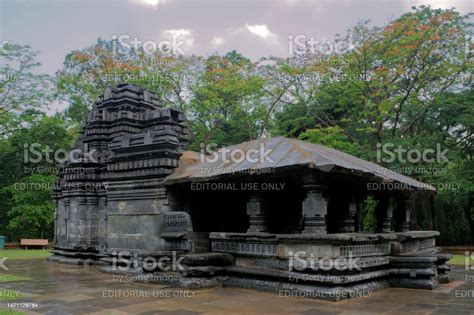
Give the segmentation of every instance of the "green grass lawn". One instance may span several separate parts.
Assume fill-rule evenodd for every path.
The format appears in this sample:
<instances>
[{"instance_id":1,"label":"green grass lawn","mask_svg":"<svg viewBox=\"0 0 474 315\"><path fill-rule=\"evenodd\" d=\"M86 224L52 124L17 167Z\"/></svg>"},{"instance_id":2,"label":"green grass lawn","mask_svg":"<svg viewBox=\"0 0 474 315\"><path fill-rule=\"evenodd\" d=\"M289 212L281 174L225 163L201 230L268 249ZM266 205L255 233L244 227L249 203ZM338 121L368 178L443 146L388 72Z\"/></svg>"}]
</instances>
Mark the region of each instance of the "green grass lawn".
<instances>
[{"instance_id":1,"label":"green grass lawn","mask_svg":"<svg viewBox=\"0 0 474 315\"><path fill-rule=\"evenodd\" d=\"M0 283L6 282L10 282L21 281L29 280L31 278L26 277L9 274L7 274L0 272Z\"/></svg>"},{"instance_id":2,"label":"green grass lawn","mask_svg":"<svg viewBox=\"0 0 474 315\"><path fill-rule=\"evenodd\" d=\"M0 258L4 257L8 257L9 260L26 259L43 259L48 257L52 254L46 250L30 250L16 249L12 249L10 250L0 250Z\"/></svg>"},{"instance_id":3,"label":"green grass lawn","mask_svg":"<svg viewBox=\"0 0 474 315\"><path fill-rule=\"evenodd\" d=\"M0 308L0 315L18 315L27 314L25 313L11 309Z\"/></svg>"},{"instance_id":4,"label":"green grass lawn","mask_svg":"<svg viewBox=\"0 0 474 315\"><path fill-rule=\"evenodd\" d=\"M447 264L458 265L464 265L465 261L465 256L463 255L453 255L453 258L447 262L449 263Z\"/></svg>"}]
</instances>

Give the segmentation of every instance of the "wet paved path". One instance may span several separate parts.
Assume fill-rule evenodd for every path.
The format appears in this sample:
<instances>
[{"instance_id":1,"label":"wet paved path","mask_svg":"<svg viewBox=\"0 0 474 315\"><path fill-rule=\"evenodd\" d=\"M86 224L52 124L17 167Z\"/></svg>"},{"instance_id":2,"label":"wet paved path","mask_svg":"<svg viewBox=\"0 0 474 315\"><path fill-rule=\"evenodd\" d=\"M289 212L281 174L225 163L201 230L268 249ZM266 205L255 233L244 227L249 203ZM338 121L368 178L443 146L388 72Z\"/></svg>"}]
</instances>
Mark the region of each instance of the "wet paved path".
<instances>
[{"instance_id":1,"label":"wet paved path","mask_svg":"<svg viewBox=\"0 0 474 315\"><path fill-rule=\"evenodd\" d=\"M474 314L474 270L467 273L461 268L455 268L455 281L433 291L392 288L373 293L371 297L360 297L335 303L301 298L281 297L277 294L230 288L218 288L199 290L180 289L162 285L135 283L115 278L110 274L101 273L95 267L76 267L38 260L10 260L5 263L10 269L7 273L30 278L26 280L13 282L2 282L2 273L0 273L0 292L21 295L19 299L7 303L0 300L0 314L36 314L40 313L51 314L193 314L400 314L408 315L415 314Z\"/></svg>"}]
</instances>

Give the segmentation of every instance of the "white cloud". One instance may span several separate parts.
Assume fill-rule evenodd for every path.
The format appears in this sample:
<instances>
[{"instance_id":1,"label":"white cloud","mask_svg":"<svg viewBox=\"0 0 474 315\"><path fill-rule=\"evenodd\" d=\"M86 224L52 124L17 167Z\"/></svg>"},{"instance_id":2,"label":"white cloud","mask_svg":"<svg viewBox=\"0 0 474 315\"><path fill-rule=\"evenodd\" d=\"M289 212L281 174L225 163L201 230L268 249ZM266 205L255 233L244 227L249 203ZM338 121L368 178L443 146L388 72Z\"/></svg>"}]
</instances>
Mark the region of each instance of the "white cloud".
<instances>
[{"instance_id":1,"label":"white cloud","mask_svg":"<svg viewBox=\"0 0 474 315\"><path fill-rule=\"evenodd\" d=\"M216 36L214 37L213 37L211 41L211 45L215 47L220 46L224 43L224 39L222 37Z\"/></svg>"},{"instance_id":2,"label":"white cloud","mask_svg":"<svg viewBox=\"0 0 474 315\"><path fill-rule=\"evenodd\" d=\"M249 32L253 33L254 34L263 38L267 38L268 37L272 34L266 25L250 25L246 24L245 26Z\"/></svg>"},{"instance_id":3,"label":"white cloud","mask_svg":"<svg viewBox=\"0 0 474 315\"><path fill-rule=\"evenodd\" d=\"M298 0L281 0L278 2L280 2L286 5L290 6L294 6L304 1Z\"/></svg>"},{"instance_id":4,"label":"white cloud","mask_svg":"<svg viewBox=\"0 0 474 315\"><path fill-rule=\"evenodd\" d=\"M407 11L413 6L429 5L433 8L447 9L451 9L453 6L457 10L464 14L472 11L472 1L468 0L463 1L441 0L403 0L404 5Z\"/></svg>"},{"instance_id":5,"label":"white cloud","mask_svg":"<svg viewBox=\"0 0 474 315\"><path fill-rule=\"evenodd\" d=\"M135 4L151 6L156 7L160 5L163 5L170 2L172 0L130 0L128 1Z\"/></svg>"},{"instance_id":6,"label":"white cloud","mask_svg":"<svg viewBox=\"0 0 474 315\"><path fill-rule=\"evenodd\" d=\"M166 35L181 37L187 37L191 35L192 33L192 31L191 30L182 28L183 29L168 29L163 31L163 34Z\"/></svg>"},{"instance_id":7,"label":"white cloud","mask_svg":"<svg viewBox=\"0 0 474 315\"><path fill-rule=\"evenodd\" d=\"M257 24L253 25L245 24L245 26L237 31L240 32L243 30L263 39L265 41L271 44L278 44L278 37L276 33L271 32L267 25L263 24Z\"/></svg>"},{"instance_id":8,"label":"white cloud","mask_svg":"<svg viewBox=\"0 0 474 315\"><path fill-rule=\"evenodd\" d=\"M162 33L162 37L170 42L175 46L175 50L177 50L181 53L189 53L194 44L193 30L182 28L180 29L165 29Z\"/></svg>"}]
</instances>

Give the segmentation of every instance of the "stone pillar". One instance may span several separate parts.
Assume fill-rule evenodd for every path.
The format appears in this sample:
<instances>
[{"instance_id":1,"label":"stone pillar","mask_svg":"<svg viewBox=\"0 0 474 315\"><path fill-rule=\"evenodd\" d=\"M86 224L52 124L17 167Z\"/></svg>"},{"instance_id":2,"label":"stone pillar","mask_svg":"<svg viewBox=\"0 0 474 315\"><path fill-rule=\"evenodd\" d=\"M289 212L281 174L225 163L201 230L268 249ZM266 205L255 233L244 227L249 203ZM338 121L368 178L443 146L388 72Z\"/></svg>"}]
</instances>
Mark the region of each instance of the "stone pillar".
<instances>
[{"instance_id":1,"label":"stone pillar","mask_svg":"<svg viewBox=\"0 0 474 315\"><path fill-rule=\"evenodd\" d=\"M405 232L409 231L409 227L411 212L413 208L413 200L411 194L408 192L403 192L396 195L397 203L397 207L394 212L395 227L395 231L400 232Z\"/></svg>"},{"instance_id":2,"label":"stone pillar","mask_svg":"<svg viewBox=\"0 0 474 315\"><path fill-rule=\"evenodd\" d=\"M257 195L252 195L250 199L247 203L247 213L249 216L249 228L247 232L268 232L268 228L267 215L266 211L263 205L263 201L261 197Z\"/></svg>"},{"instance_id":3,"label":"stone pillar","mask_svg":"<svg viewBox=\"0 0 474 315\"><path fill-rule=\"evenodd\" d=\"M401 222L400 221L401 232L408 232L409 230L409 226L411 214L411 210L413 206L413 203L410 197L411 196L405 196L403 203L402 212L400 216Z\"/></svg>"},{"instance_id":4,"label":"stone pillar","mask_svg":"<svg viewBox=\"0 0 474 315\"><path fill-rule=\"evenodd\" d=\"M408 232L409 230L409 226L410 218L411 214L410 209L406 209L405 212L405 219L402 223L401 230L403 232Z\"/></svg>"},{"instance_id":5,"label":"stone pillar","mask_svg":"<svg viewBox=\"0 0 474 315\"><path fill-rule=\"evenodd\" d=\"M303 186L307 191L307 195L302 205L303 219L303 234L321 233L326 234L327 232L326 224L327 206L327 202L322 193L322 186L312 184Z\"/></svg>"},{"instance_id":6,"label":"stone pillar","mask_svg":"<svg viewBox=\"0 0 474 315\"><path fill-rule=\"evenodd\" d=\"M392 197L387 193L382 193L377 195L376 194L377 205L375 209L375 215L377 219L377 233L388 233L393 232L392 225L393 210L393 206Z\"/></svg>"},{"instance_id":7,"label":"stone pillar","mask_svg":"<svg viewBox=\"0 0 474 315\"><path fill-rule=\"evenodd\" d=\"M388 233L393 232L391 225L391 223L393 215L393 207L390 205L388 205L386 209L385 216L385 217L382 223L382 232L384 233Z\"/></svg>"},{"instance_id":8,"label":"stone pillar","mask_svg":"<svg viewBox=\"0 0 474 315\"><path fill-rule=\"evenodd\" d=\"M356 222L357 208L357 204L355 200L353 199L349 204L347 208L345 209L341 223L340 231L344 233L352 233L356 232Z\"/></svg>"}]
</instances>

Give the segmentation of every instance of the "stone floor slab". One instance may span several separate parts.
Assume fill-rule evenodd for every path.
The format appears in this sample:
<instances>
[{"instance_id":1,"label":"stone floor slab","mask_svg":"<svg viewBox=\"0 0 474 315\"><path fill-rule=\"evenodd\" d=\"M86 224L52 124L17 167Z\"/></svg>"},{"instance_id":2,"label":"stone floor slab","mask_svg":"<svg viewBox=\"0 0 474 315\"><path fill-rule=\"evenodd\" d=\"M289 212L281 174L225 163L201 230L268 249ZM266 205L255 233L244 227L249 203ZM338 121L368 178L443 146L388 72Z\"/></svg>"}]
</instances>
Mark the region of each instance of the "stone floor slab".
<instances>
[{"instance_id":1,"label":"stone floor slab","mask_svg":"<svg viewBox=\"0 0 474 315\"><path fill-rule=\"evenodd\" d=\"M153 314L180 314L184 315L205 314L269 314L273 315L290 314L352 315L357 314L411 315L434 314L474 314L474 283L465 279L474 279L474 271L466 271L460 268L454 268L455 281L442 285L434 291L391 288L376 292L369 297L363 297L337 302L332 302L292 297L281 297L277 294L244 289L223 287L199 290L192 294L189 290L160 285L117 281L112 275L103 273L96 268L47 263L41 260L9 261L9 273L30 278L30 280L0 284L0 289L20 290L23 298L14 302L27 302L36 303L38 307L33 309L25 308L14 308L14 310L27 314L94 314L98 315ZM8 309L8 303L3 300L0 304L0 309ZM131 292L135 292L135 296L130 296ZM127 291L129 296L123 296Z\"/></svg>"}]
</instances>

